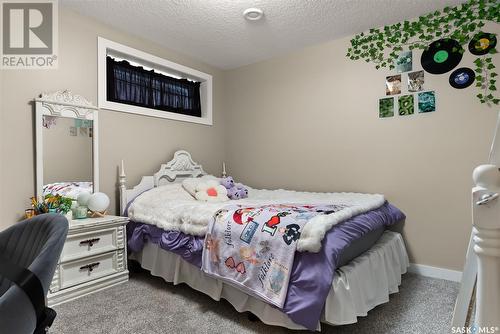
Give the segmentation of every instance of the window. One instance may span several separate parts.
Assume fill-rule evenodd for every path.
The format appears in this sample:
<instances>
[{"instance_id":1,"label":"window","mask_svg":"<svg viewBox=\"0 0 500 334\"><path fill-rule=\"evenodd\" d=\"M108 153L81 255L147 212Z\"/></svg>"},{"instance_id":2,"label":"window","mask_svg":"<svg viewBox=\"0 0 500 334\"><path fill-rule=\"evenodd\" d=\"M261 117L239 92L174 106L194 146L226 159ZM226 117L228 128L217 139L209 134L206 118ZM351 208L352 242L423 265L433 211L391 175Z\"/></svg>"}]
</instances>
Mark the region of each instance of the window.
<instances>
[{"instance_id":1,"label":"window","mask_svg":"<svg viewBox=\"0 0 500 334\"><path fill-rule=\"evenodd\" d=\"M156 117L172 119L212 125L212 77L207 74L111 41L99 37L98 46L99 108L107 109Z\"/></svg>"},{"instance_id":2,"label":"window","mask_svg":"<svg viewBox=\"0 0 500 334\"><path fill-rule=\"evenodd\" d=\"M151 70L147 70L142 67L131 65L129 61L123 60L119 61L108 55L106 60L107 82L107 100L109 101L172 112L194 116L201 117L200 89L200 82L196 82L185 79L174 78Z\"/></svg>"}]
</instances>

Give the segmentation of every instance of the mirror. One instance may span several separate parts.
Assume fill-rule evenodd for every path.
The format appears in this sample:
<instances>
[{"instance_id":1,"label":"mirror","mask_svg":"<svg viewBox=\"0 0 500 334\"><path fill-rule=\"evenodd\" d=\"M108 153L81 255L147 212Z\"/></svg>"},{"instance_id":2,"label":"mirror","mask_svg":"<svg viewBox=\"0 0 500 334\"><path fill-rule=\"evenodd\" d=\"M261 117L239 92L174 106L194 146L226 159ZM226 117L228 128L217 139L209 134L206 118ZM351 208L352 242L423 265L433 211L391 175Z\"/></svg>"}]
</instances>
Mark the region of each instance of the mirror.
<instances>
[{"instance_id":1,"label":"mirror","mask_svg":"<svg viewBox=\"0 0 500 334\"><path fill-rule=\"evenodd\" d=\"M59 195L76 199L79 193L84 192L92 193L98 191L97 148L96 128L97 122L97 108L81 96L72 94L68 90L49 94L42 94L40 98L36 98L36 118L37 192L36 196L40 198L48 194Z\"/></svg>"},{"instance_id":2,"label":"mirror","mask_svg":"<svg viewBox=\"0 0 500 334\"><path fill-rule=\"evenodd\" d=\"M43 120L42 138L43 142L43 189L44 195L48 193L57 193L64 196L74 198L79 191L93 192L92 171L92 135L93 129L92 120L86 120L44 115Z\"/></svg>"}]
</instances>

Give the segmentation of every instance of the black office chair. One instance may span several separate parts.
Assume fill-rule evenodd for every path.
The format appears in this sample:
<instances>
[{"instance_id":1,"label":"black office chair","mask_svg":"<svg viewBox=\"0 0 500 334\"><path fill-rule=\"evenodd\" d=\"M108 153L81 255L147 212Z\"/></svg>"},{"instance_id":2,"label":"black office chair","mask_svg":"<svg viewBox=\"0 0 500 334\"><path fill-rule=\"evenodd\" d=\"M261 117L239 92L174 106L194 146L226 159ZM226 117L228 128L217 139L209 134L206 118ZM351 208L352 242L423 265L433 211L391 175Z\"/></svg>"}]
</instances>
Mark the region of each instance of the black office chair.
<instances>
[{"instance_id":1,"label":"black office chair","mask_svg":"<svg viewBox=\"0 0 500 334\"><path fill-rule=\"evenodd\" d=\"M68 229L68 220L60 214L45 214L17 223L0 233L0 332L12 334L44 333L51 326L56 314L52 309L46 307L46 298L66 237Z\"/></svg>"}]
</instances>

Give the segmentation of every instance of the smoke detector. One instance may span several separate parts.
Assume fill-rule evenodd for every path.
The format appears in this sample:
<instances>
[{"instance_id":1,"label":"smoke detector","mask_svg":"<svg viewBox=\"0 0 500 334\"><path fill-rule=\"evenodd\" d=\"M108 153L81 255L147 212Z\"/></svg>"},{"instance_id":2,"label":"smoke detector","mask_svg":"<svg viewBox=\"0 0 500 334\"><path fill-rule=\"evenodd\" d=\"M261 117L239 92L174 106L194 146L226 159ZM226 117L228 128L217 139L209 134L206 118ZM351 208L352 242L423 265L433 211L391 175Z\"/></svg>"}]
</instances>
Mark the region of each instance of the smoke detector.
<instances>
[{"instance_id":1,"label":"smoke detector","mask_svg":"<svg viewBox=\"0 0 500 334\"><path fill-rule=\"evenodd\" d=\"M247 8L243 13L244 18L247 20L251 21L255 21L260 20L263 16L264 14L262 10L258 8Z\"/></svg>"}]
</instances>

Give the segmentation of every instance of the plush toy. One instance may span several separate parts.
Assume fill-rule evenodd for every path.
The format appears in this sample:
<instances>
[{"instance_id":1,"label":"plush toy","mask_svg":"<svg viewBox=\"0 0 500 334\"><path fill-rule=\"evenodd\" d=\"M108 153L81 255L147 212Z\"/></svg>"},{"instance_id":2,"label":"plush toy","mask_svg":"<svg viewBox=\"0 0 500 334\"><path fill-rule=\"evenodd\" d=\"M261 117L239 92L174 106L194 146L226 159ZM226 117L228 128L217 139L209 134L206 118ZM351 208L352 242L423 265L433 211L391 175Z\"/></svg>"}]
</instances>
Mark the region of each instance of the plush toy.
<instances>
[{"instance_id":1,"label":"plush toy","mask_svg":"<svg viewBox=\"0 0 500 334\"><path fill-rule=\"evenodd\" d=\"M244 186L240 183L236 184L231 176L227 176L229 177L222 178L220 182L222 186L224 186L227 190L227 195L230 199L235 200L242 199L248 197L248 191L245 186Z\"/></svg>"},{"instance_id":2,"label":"plush toy","mask_svg":"<svg viewBox=\"0 0 500 334\"><path fill-rule=\"evenodd\" d=\"M195 198L200 201L215 202L221 202L229 200L227 194L227 189L218 182L214 180L210 180L208 181L199 183L196 188Z\"/></svg>"},{"instance_id":3,"label":"plush toy","mask_svg":"<svg viewBox=\"0 0 500 334\"><path fill-rule=\"evenodd\" d=\"M233 187L228 190L227 191L227 196L230 198L228 199L235 200L240 199L240 195L241 195L236 187Z\"/></svg>"},{"instance_id":4,"label":"plush toy","mask_svg":"<svg viewBox=\"0 0 500 334\"><path fill-rule=\"evenodd\" d=\"M223 186L228 190L232 188L233 188L234 184L235 184L233 178L230 176L226 176L228 177L221 178L220 182L222 186Z\"/></svg>"},{"instance_id":5,"label":"plush toy","mask_svg":"<svg viewBox=\"0 0 500 334\"><path fill-rule=\"evenodd\" d=\"M235 186L238 190L238 192L240 196L240 198L244 198L248 197L248 190L243 184L239 183L235 184Z\"/></svg>"}]
</instances>

